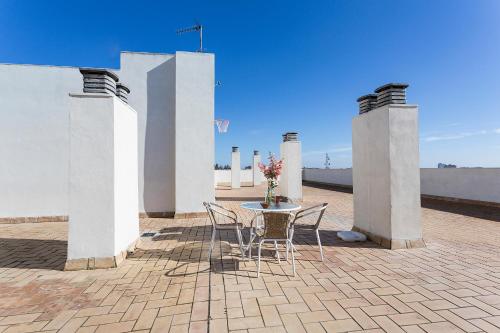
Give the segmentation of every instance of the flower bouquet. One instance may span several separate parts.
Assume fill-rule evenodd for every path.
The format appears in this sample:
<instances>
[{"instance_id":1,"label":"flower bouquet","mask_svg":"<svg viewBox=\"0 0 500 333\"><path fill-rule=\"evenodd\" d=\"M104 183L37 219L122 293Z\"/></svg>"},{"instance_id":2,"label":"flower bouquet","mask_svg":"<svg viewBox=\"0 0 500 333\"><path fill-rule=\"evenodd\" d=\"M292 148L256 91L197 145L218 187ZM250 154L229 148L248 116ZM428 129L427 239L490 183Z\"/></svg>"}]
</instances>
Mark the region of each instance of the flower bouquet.
<instances>
[{"instance_id":1,"label":"flower bouquet","mask_svg":"<svg viewBox=\"0 0 500 333\"><path fill-rule=\"evenodd\" d=\"M273 204L273 203L278 204L276 200L275 190L278 185L278 178L281 173L283 164L283 160L277 160L271 152L268 157L269 163L267 166L262 163L259 163L259 169L263 172L264 176L267 180L267 189L265 197L265 202L262 204L263 208L266 208Z\"/></svg>"}]
</instances>

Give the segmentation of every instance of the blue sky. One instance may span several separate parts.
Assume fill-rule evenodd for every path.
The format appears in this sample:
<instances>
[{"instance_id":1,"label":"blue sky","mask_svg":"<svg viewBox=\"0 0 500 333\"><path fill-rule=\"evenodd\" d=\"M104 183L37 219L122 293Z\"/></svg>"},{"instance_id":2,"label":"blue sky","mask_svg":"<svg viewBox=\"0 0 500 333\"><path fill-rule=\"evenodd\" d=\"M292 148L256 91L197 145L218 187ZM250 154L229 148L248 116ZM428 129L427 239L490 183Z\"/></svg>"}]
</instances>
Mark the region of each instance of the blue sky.
<instances>
[{"instance_id":1,"label":"blue sky","mask_svg":"<svg viewBox=\"0 0 500 333\"><path fill-rule=\"evenodd\" d=\"M356 98L387 82L406 82L410 84L407 94L408 102L420 105L420 143L421 163L422 167L435 167L438 162L451 163L461 166L500 167L500 1L493 0L463 1L383 1L198 1L1 1L0 6L0 62L105 67L119 68L119 50L172 53L176 50L196 50L197 34L177 36L174 30L193 24L196 19L205 24L204 45L208 51L216 54L216 79L222 81L222 86L216 88L216 117L230 119L229 133L222 135L216 134L216 162L229 163L231 146L240 146L243 164L249 164L253 150L278 152L282 132L298 131L303 145L304 163L308 167L322 166L326 151L330 154L334 167L351 167L351 120L357 113Z\"/></svg>"}]
</instances>

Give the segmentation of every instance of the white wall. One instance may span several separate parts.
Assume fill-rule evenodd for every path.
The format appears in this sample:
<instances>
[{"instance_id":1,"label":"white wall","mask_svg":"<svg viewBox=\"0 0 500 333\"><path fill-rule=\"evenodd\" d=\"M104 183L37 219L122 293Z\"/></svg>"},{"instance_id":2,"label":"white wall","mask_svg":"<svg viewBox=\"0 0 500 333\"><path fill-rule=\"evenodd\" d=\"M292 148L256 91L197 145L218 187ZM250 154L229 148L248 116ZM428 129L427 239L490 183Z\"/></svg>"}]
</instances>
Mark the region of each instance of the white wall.
<instances>
[{"instance_id":1,"label":"white wall","mask_svg":"<svg viewBox=\"0 0 500 333\"><path fill-rule=\"evenodd\" d=\"M421 190L422 194L483 201L500 203L500 168L451 168L441 169L421 168Z\"/></svg>"},{"instance_id":2,"label":"white wall","mask_svg":"<svg viewBox=\"0 0 500 333\"><path fill-rule=\"evenodd\" d=\"M500 203L500 168L449 168L444 169L430 168L420 168L421 194L447 197ZM327 184L337 184L341 185L352 186L352 169L304 169L303 175L305 181L321 182Z\"/></svg>"},{"instance_id":3,"label":"white wall","mask_svg":"<svg viewBox=\"0 0 500 333\"><path fill-rule=\"evenodd\" d=\"M214 170L214 175L215 181L213 182L217 185L218 184L231 184L231 170ZM241 183L252 183L253 181L253 173L252 169L244 169L240 170L240 177Z\"/></svg>"},{"instance_id":4,"label":"white wall","mask_svg":"<svg viewBox=\"0 0 500 333\"><path fill-rule=\"evenodd\" d=\"M113 97L114 101L114 196L115 228L114 251L115 255L126 249L139 238L139 222L138 217L139 211L138 200L139 202L138 185L138 136L137 113L133 108L122 102L118 97Z\"/></svg>"},{"instance_id":5,"label":"white wall","mask_svg":"<svg viewBox=\"0 0 500 333\"><path fill-rule=\"evenodd\" d=\"M139 196L139 211L144 212L173 212L175 208L175 162L173 157L175 153L175 57L171 54L158 54L127 52L122 52L120 58L121 69L115 72L119 75L121 81L130 88L131 92L128 96L128 102L137 112L138 116Z\"/></svg>"},{"instance_id":6,"label":"white wall","mask_svg":"<svg viewBox=\"0 0 500 333\"><path fill-rule=\"evenodd\" d=\"M82 76L77 68L65 67L21 65L8 65L2 64L0 69L0 154L2 161L0 165L0 217L53 216L68 214L69 144L69 115L68 111L70 100L68 92L82 92Z\"/></svg>"},{"instance_id":7,"label":"white wall","mask_svg":"<svg viewBox=\"0 0 500 333\"><path fill-rule=\"evenodd\" d=\"M352 168L344 169L319 169L307 168L303 170L303 180L328 184L335 184L348 186L352 186Z\"/></svg>"},{"instance_id":8,"label":"white wall","mask_svg":"<svg viewBox=\"0 0 500 333\"><path fill-rule=\"evenodd\" d=\"M107 95L98 95L83 94L73 97L70 115L70 156L69 203L68 259L112 257L124 250L139 237L137 162L137 116L135 111L118 98Z\"/></svg>"},{"instance_id":9,"label":"white wall","mask_svg":"<svg viewBox=\"0 0 500 333\"><path fill-rule=\"evenodd\" d=\"M177 52L175 57L176 67L176 90L175 103L176 107L175 120L175 213L205 212L204 201L211 202L215 200L215 192L213 184L213 171L215 150L214 145L214 99L215 77L214 54L200 53Z\"/></svg>"}]
</instances>

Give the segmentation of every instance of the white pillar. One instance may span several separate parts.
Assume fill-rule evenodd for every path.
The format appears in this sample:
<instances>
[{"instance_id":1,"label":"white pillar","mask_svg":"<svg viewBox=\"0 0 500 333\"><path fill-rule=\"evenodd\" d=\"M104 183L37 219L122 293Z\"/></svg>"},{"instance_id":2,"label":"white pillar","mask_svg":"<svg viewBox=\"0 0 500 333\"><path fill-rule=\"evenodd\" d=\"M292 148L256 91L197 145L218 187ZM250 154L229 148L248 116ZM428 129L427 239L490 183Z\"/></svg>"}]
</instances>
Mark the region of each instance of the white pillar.
<instances>
[{"instance_id":1,"label":"white pillar","mask_svg":"<svg viewBox=\"0 0 500 333\"><path fill-rule=\"evenodd\" d=\"M383 103L391 98L382 87L376 90L378 94L377 108L373 109L360 103L360 115L353 119L353 176L354 198L354 229L365 233L374 241L385 247L394 249L403 248L421 247L426 245L422 239L422 230L420 216L420 179L419 158L418 109L416 105L399 104ZM403 97L398 103L405 102L404 92L399 92Z\"/></svg>"},{"instance_id":2,"label":"white pillar","mask_svg":"<svg viewBox=\"0 0 500 333\"><path fill-rule=\"evenodd\" d=\"M259 167L259 163L261 162L261 158L259 152L260 151L254 150L253 159L252 171L253 177L253 186L257 186L261 184L262 180L262 173Z\"/></svg>"},{"instance_id":3,"label":"white pillar","mask_svg":"<svg viewBox=\"0 0 500 333\"><path fill-rule=\"evenodd\" d=\"M297 137L297 133L289 132L283 135L283 142L280 146L281 157L283 160L283 168L279 183L281 195L293 200L302 200L302 169L301 144Z\"/></svg>"},{"instance_id":4,"label":"white pillar","mask_svg":"<svg viewBox=\"0 0 500 333\"><path fill-rule=\"evenodd\" d=\"M86 94L72 95L70 109L70 165L68 255L65 270L74 270L117 267L126 256L126 250L133 246L139 236L138 203L137 117L136 111L118 98L106 93L101 94Z\"/></svg>"},{"instance_id":5,"label":"white pillar","mask_svg":"<svg viewBox=\"0 0 500 333\"><path fill-rule=\"evenodd\" d=\"M232 147L231 160L231 188L240 188L240 172L241 168L240 163L240 152L238 147Z\"/></svg>"},{"instance_id":6,"label":"white pillar","mask_svg":"<svg viewBox=\"0 0 500 333\"><path fill-rule=\"evenodd\" d=\"M175 59L175 158L175 218L193 217L206 215L206 211L203 205L204 201L211 202L215 199L214 178L214 73L214 54L204 53L176 52Z\"/></svg>"}]
</instances>

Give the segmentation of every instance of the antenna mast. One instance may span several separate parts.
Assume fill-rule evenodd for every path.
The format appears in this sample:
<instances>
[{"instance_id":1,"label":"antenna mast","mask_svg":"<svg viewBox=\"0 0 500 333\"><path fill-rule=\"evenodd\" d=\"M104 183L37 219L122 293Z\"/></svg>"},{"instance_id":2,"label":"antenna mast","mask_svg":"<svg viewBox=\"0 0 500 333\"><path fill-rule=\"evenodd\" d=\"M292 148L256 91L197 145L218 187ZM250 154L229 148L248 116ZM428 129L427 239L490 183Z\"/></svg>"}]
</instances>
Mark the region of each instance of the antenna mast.
<instances>
[{"instance_id":1,"label":"antenna mast","mask_svg":"<svg viewBox=\"0 0 500 333\"><path fill-rule=\"evenodd\" d=\"M331 164L330 162L330 158L327 152L325 156L325 161L324 166L325 164L325 169L329 169Z\"/></svg>"},{"instance_id":2,"label":"antenna mast","mask_svg":"<svg viewBox=\"0 0 500 333\"><path fill-rule=\"evenodd\" d=\"M199 40L200 46L198 52L203 52L203 27L201 24L197 24L195 25L187 28L179 29L175 32L179 35L190 32L199 32Z\"/></svg>"}]
</instances>

